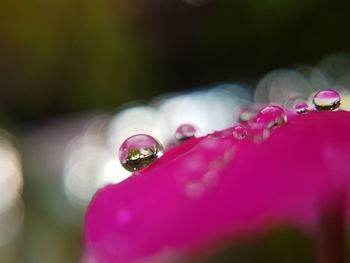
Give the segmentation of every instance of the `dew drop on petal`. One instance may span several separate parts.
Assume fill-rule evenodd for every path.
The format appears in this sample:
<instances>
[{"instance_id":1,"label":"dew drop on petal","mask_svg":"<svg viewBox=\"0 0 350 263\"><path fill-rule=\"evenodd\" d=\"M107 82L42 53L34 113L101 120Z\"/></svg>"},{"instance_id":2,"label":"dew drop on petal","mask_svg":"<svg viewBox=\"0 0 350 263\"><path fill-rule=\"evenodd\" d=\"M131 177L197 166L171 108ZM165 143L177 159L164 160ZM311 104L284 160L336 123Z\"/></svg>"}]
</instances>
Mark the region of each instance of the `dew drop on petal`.
<instances>
[{"instance_id":1,"label":"dew drop on petal","mask_svg":"<svg viewBox=\"0 0 350 263\"><path fill-rule=\"evenodd\" d=\"M176 140L180 141L184 141L190 138L195 137L195 135L197 131L195 127L193 125L189 124L182 124L184 125L180 125L176 130L175 135Z\"/></svg>"},{"instance_id":2,"label":"dew drop on petal","mask_svg":"<svg viewBox=\"0 0 350 263\"><path fill-rule=\"evenodd\" d=\"M123 142L119 150L119 158L122 165L125 169L131 172L137 171L148 166L155 160L162 155L164 151L162 146L156 139L149 135L143 134L138 134L130 137Z\"/></svg>"},{"instance_id":3,"label":"dew drop on petal","mask_svg":"<svg viewBox=\"0 0 350 263\"><path fill-rule=\"evenodd\" d=\"M320 91L314 95L313 99L313 103L314 105L316 110L327 110L332 111L337 110L340 106L341 101L341 97L339 93L335 90L327 89L328 90L324 90Z\"/></svg>"},{"instance_id":4,"label":"dew drop on petal","mask_svg":"<svg viewBox=\"0 0 350 263\"><path fill-rule=\"evenodd\" d=\"M242 125L239 124L237 125L233 128L233 136L237 139L244 139L247 135L248 133L246 128Z\"/></svg>"},{"instance_id":5,"label":"dew drop on petal","mask_svg":"<svg viewBox=\"0 0 350 263\"><path fill-rule=\"evenodd\" d=\"M304 114L308 112L309 111L309 107L307 103L305 102L300 102L298 103L294 106L294 108L295 112L299 114Z\"/></svg>"},{"instance_id":6,"label":"dew drop on petal","mask_svg":"<svg viewBox=\"0 0 350 263\"><path fill-rule=\"evenodd\" d=\"M275 105L270 105L266 107L265 107L259 111L257 115L256 122L262 124L266 127L269 128L273 128L278 127L285 124L287 121L286 113L282 107Z\"/></svg>"}]
</instances>

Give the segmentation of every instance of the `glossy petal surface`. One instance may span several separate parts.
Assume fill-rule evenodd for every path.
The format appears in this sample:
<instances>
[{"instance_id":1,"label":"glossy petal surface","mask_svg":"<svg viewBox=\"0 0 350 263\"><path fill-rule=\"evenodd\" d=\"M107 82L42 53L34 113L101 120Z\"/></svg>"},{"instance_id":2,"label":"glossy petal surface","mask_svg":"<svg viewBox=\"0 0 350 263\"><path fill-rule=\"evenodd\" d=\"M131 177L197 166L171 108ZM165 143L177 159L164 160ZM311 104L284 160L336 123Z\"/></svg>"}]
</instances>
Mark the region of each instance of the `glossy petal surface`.
<instances>
[{"instance_id":1,"label":"glossy petal surface","mask_svg":"<svg viewBox=\"0 0 350 263\"><path fill-rule=\"evenodd\" d=\"M319 112L313 111L303 115L290 115L285 125L271 130L270 137L259 143L255 143L248 134L244 140L237 140L232 134L232 128L201 138L193 138L168 151L151 165L132 177L116 185L107 186L96 194L90 205L85 218L85 247L86 257L100 263L118 263L141 262L167 250L179 255L218 244L218 242L257 234L266 231L280 224L292 225L312 234L317 227L320 213L324 205L336 200L338 195L348 190L350 174L350 113L341 111L335 112Z\"/></svg>"}]
</instances>

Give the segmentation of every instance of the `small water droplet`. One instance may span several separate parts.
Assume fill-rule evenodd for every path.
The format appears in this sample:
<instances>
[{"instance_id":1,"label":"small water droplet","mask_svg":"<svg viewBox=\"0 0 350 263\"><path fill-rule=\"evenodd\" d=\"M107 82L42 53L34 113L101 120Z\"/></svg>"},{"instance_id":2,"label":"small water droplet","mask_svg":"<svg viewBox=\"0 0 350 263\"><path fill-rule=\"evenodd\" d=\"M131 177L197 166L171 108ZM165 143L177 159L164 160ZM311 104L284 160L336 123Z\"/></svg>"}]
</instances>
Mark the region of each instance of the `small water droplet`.
<instances>
[{"instance_id":1,"label":"small water droplet","mask_svg":"<svg viewBox=\"0 0 350 263\"><path fill-rule=\"evenodd\" d=\"M341 101L341 97L339 93L335 90L327 89L328 90L324 90L320 91L314 95L313 99L313 103L314 105L316 110L328 110L333 111L337 110L340 106Z\"/></svg>"},{"instance_id":2,"label":"small water droplet","mask_svg":"<svg viewBox=\"0 0 350 263\"><path fill-rule=\"evenodd\" d=\"M254 118L256 116L257 112L257 110L251 107L242 107L239 112L238 119L239 122L247 122Z\"/></svg>"},{"instance_id":3,"label":"small water droplet","mask_svg":"<svg viewBox=\"0 0 350 263\"><path fill-rule=\"evenodd\" d=\"M175 136L175 138L179 141L184 141L190 138L195 137L195 135L197 131L195 127L193 125L189 124L184 124L180 126L176 129Z\"/></svg>"},{"instance_id":4,"label":"small water droplet","mask_svg":"<svg viewBox=\"0 0 350 263\"><path fill-rule=\"evenodd\" d=\"M266 107L265 107L259 111L257 115L256 122L265 125L265 127L270 128L268 129L278 127L285 124L287 121L287 117L285 112L283 108L279 106L275 105L270 105Z\"/></svg>"},{"instance_id":5,"label":"small water droplet","mask_svg":"<svg viewBox=\"0 0 350 263\"><path fill-rule=\"evenodd\" d=\"M234 127L233 132L233 136L237 139L244 139L247 135L248 133L246 128L242 125L238 124L238 125Z\"/></svg>"},{"instance_id":6,"label":"small water droplet","mask_svg":"<svg viewBox=\"0 0 350 263\"><path fill-rule=\"evenodd\" d=\"M305 102L300 102L298 103L294 106L294 108L295 112L299 114L304 114L308 112L309 111L309 107L307 103Z\"/></svg>"},{"instance_id":7,"label":"small water droplet","mask_svg":"<svg viewBox=\"0 0 350 263\"><path fill-rule=\"evenodd\" d=\"M131 172L137 171L148 166L155 160L162 155L164 150L162 146L156 139L149 135L143 134L139 134L130 137L123 142L119 150L119 158L122 165L125 169Z\"/></svg>"}]
</instances>

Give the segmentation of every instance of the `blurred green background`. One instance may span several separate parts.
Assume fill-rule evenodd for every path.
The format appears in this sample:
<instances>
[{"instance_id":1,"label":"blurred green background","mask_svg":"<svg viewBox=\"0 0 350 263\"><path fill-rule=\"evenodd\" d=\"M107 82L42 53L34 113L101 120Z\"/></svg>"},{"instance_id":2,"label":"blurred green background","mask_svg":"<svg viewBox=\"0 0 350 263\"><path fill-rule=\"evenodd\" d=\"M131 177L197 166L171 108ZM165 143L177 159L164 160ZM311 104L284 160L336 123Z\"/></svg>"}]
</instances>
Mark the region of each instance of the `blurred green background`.
<instances>
[{"instance_id":1,"label":"blurred green background","mask_svg":"<svg viewBox=\"0 0 350 263\"><path fill-rule=\"evenodd\" d=\"M350 43L348 24L349 1L306 0L302 1L286 0L282 1L272 0L263 1L243 0L171 0L167 1L155 0L118 0L112 1L74 0L45 0L20 1L0 0L0 97L2 112L18 122L35 122L57 115L95 108L112 108L131 100L149 99L160 93L220 82L255 80L268 71L280 67L288 67L295 64L314 64L327 54L337 51L349 51Z\"/></svg>"},{"instance_id":2,"label":"blurred green background","mask_svg":"<svg viewBox=\"0 0 350 263\"><path fill-rule=\"evenodd\" d=\"M162 93L232 81L253 84L261 76L273 69L301 64L314 64L330 53L350 51L349 17L350 1L310 0L268 0L264 1L242 0L85 0L34 0L30 1L12 0L0 0L0 114L1 126L10 131L18 138L13 142L22 153L23 161L25 221L21 233L13 240L0 247L0 262L79 262L83 211L78 212L62 201L60 191L54 192L60 182L59 178L52 180L49 167L42 170L40 156L45 154L36 142L40 141L40 133L28 139L27 134L53 120L87 111L99 110L112 112L126 102L138 100L148 100ZM43 145L51 146L50 141L44 140Z\"/></svg>"}]
</instances>

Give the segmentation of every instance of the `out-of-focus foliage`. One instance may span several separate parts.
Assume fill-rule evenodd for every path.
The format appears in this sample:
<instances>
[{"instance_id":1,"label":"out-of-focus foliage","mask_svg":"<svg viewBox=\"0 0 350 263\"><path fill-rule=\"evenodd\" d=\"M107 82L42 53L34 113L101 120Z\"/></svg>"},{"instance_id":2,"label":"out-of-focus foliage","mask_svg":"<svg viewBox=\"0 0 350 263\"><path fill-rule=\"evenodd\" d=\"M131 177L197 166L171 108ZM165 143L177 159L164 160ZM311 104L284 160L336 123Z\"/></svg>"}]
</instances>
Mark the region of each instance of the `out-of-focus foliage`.
<instances>
[{"instance_id":1,"label":"out-of-focus foliage","mask_svg":"<svg viewBox=\"0 0 350 263\"><path fill-rule=\"evenodd\" d=\"M187 261L189 263L209 263L213 262L218 263L228 263L232 262L239 263L245 263L252 262L256 263L273 262L280 262L291 263L296 262L305 263L315 261L313 253L314 249L312 240L308 238L303 234L288 228L285 229L279 229L261 237L257 240L248 242L242 240L242 242L230 243L217 251L213 254L209 254L204 251L201 251L201 256L192 258Z\"/></svg>"},{"instance_id":2,"label":"out-of-focus foliage","mask_svg":"<svg viewBox=\"0 0 350 263\"><path fill-rule=\"evenodd\" d=\"M128 11L120 1L95 1L91 0L73 1L13 1L3 0L0 5L0 16L2 21L0 25L1 91L4 103L20 114L27 112L29 117L41 115L44 110L53 113L84 108L108 106L113 107L131 98L133 94L139 94L148 89L152 90L152 68L153 60L141 35L135 33L128 18Z\"/></svg>"},{"instance_id":3,"label":"out-of-focus foliage","mask_svg":"<svg viewBox=\"0 0 350 263\"><path fill-rule=\"evenodd\" d=\"M149 99L159 92L230 80L255 78L271 69L296 63L313 63L330 52L348 50L350 45L350 38L346 31L349 2L344 0L336 1L293 1L213 0L209 1L181 0L162 1L124 0L111 1L81 0L76 1L56 0L11 1L3 0L0 4L0 90L2 108L21 120L32 120L53 115L97 107L113 108L127 101L137 99ZM203 5L195 6L195 2L203 2Z\"/></svg>"}]
</instances>

